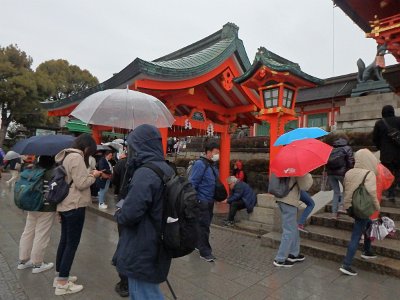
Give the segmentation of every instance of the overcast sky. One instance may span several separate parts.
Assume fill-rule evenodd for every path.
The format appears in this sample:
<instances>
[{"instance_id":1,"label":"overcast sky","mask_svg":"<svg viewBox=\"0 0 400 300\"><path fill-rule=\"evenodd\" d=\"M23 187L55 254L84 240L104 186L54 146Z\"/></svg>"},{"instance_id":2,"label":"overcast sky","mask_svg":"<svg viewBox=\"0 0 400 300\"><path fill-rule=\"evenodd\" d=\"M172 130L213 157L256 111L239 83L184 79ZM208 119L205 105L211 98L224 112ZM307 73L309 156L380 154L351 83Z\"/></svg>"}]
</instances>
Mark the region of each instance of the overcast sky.
<instances>
[{"instance_id":1,"label":"overcast sky","mask_svg":"<svg viewBox=\"0 0 400 300\"><path fill-rule=\"evenodd\" d=\"M338 8L333 8L332 0L176 0L66 0L0 0L0 46L16 44L34 58L34 67L47 60L61 58L88 70L102 82L121 70L137 57L147 60L152 60L195 42L219 30L226 22L232 22L239 26L239 36L243 41L251 62L258 48L262 46L290 60L299 63L303 71L320 78L342 75L356 71L356 60L361 57L368 65L375 57L376 45L374 40L365 38L365 34ZM395 63L395 59L390 55L386 55L387 65Z\"/></svg>"}]
</instances>

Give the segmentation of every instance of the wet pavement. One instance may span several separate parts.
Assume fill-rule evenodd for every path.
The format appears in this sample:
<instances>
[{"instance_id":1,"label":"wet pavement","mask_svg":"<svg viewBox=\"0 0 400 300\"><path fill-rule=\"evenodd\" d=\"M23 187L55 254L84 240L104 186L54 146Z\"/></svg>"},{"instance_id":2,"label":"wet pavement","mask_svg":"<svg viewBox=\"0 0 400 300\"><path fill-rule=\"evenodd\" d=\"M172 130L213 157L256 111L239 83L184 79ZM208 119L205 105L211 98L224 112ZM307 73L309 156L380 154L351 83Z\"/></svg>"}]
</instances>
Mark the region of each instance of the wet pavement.
<instances>
[{"instance_id":1,"label":"wet pavement","mask_svg":"<svg viewBox=\"0 0 400 300\"><path fill-rule=\"evenodd\" d=\"M400 279L361 270L358 276L352 277L342 275L338 270L339 264L311 257L289 269L281 269L274 267L272 263L276 250L261 246L260 240L255 234L247 234L213 225L211 232L211 241L217 261L212 264L201 260L197 252L182 258L174 259L168 279L179 299L252 299L353 299L400 299ZM81 242L72 269L72 274L79 277L79 283L84 285L84 290L74 295L64 296L54 296L54 289L51 285L54 277L54 269L38 274L33 274L28 270L16 270L18 258L18 243L25 224L25 213L15 207L12 201L10 190L5 186L6 173L0 183L0 300L27 299L91 299L96 300L121 299L113 290L118 278L114 268L110 263L117 241L116 224L111 220L88 210ZM46 261L54 262L60 231L59 223L54 223L51 240L45 256ZM166 299L173 299L165 283L161 286ZM111 193L108 200L113 201Z\"/></svg>"}]
</instances>

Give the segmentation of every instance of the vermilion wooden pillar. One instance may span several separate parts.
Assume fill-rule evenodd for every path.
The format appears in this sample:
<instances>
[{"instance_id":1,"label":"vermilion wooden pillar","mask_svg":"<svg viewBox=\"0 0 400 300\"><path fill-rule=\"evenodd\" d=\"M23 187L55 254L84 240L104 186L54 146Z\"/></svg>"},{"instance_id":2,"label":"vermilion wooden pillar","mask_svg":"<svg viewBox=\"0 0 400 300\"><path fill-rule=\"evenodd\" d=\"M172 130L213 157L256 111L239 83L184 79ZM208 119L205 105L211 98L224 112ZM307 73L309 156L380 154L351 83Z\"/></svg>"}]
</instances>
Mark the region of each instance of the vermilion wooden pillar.
<instances>
[{"instance_id":1,"label":"vermilion wooden pillar","mask_svg":"<svg viewBox=\"0 0 400 300\"><path fill-rule=\"evenodd\" d=\"M93 125L91 126L92 132L92 136L95 141L97 145L101 144L101 131L99 127L95 125Z\"/></svg>"},{"instance_id":2,"label":"vermilion wooden pillar","mask_svg":"<svg viewBox=\"0 0 400 300\"><path fill-rule=\"evenodd\" d=\"M219 168L220 174L220 179L227 189L228 191L228 187L226 179L229 175L230 171L230 160L231 142L230 135L227 131L227 127L226 130L222 133L221 134L220 157L220 164Z\"/></svg>"},{"instance_id":3,"label":"vermilion wooden pillar","mask_svg":"<svg viewBox=\"0 0 400 300\"><path fill-rule=\"evenodd\" d=\"M167 153L167 149L168 133L168 128L159 128L160 133L162 138L162 143L163 147L164 155Z\"/></svg>"}]
</instances>

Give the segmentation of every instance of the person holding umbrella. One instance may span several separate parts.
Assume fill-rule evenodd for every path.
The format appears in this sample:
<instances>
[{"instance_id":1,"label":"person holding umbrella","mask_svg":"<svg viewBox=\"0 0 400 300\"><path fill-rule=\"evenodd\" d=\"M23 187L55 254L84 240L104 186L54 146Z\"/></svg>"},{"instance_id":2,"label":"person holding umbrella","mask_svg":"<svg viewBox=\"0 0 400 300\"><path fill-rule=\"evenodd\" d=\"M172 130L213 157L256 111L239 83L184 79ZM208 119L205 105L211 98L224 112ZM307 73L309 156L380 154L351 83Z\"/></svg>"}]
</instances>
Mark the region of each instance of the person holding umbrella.
<instances>
[{"instance_id":1,"label":"person holding umbrella","mask_svg":"<svg viewBox=\"0 0 400 300\"><path fill-rule=\"evenodd\" d=\"M20 239L19 250L19 263L16 269L20 270L32 268L32 273L36 274L53 268L54 264L53 262L47 263L43 261L45 251L50 240L51 230L54 223L56 212L56 205L45 202L40 211L27 211L26 225ZM48 182L51 180L53 168L55 163L53 156L40 156L38 162L33 168L41 168L45 170L43 177L44 184L44 188L48 190Z\"/></svg>"},{"instance_id":2,"label":"person holding umbrella","mask_svg":"<svg viewBox=\"0 0 400 300\"><path fill-rule=\"evenodd\" d=\"M56 207L61 217L61 235L56 258L56 272L60 272L54 282L55 291L55 295L63 295L75 293L82 290L84 286L73 283L78 279L75 277L70 277L70 270L80 241L85 219L85 208L91 203L90 187L103 172L94 170L90 174L88 170L89 163L89 156L96 152L96 144L93 138L88 134L82 134L74 140L71 148L65 149L58 153L55 158L56 162L63 165L66 171L66 181L72 184L67 197Z\"/></svg>"},{"instance_id":3,"label":"person holding umbrella","mask_svg":"<svg viewBox=\"0 0 400 300\"><path fill-rule=\"evenodd\" d=\"M271 174L270 179L269 192L281 190L285 192L275 193L276 201L281 212L282 226L282 231L281 242L273 264L278 267L292 267L294 263L302 261L306 258L300 252L300 240L297 221L297 214L301 191L306 191L312 186L313 182L312 176L309 172L326 163L332 150L332 147L320 141L311 138L305 139L297 140L280 149L273 160L271 161L270 170Z\"/></svg>"}]
</instances>

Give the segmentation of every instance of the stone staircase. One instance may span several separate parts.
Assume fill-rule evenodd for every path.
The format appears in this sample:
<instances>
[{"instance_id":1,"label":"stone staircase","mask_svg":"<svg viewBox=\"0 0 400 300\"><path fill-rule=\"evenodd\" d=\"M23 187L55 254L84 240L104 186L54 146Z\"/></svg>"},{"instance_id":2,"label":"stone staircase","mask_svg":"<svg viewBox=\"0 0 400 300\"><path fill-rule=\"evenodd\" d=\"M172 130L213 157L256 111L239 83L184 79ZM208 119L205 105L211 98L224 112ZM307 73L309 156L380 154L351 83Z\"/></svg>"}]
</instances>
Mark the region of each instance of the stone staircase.
<instances>
[{"instance_id":1,"label":"stone staircase","mask_svg":"<svg viewBox=\"0 0 400 300\"><path fill-rule=\"evenodd\" d=\"M353 223L353 219L345 215L341 215L337 220L331 218L331 205L326 205L322 211L312 216L310 220L310 224L306 227L308 233L301 232L301 251L306 254L338 262L338 268L344 258L351 235ZM400 277L400 231L398 230L393 238L388 237L382 241L373 241L372 248L378 256L376 259L365 260L360 257L362 248L362 241L360 242L359 249L353 260L353 266ZM382 206L381 215L389 217L394 220L398 228L400 223L400 202L399 199L395 203L384 200L381 204ZM262 236L262 243L263 245L275 248L279 247L281 233L275 231Z\"/></svg>"}]
</instances>

